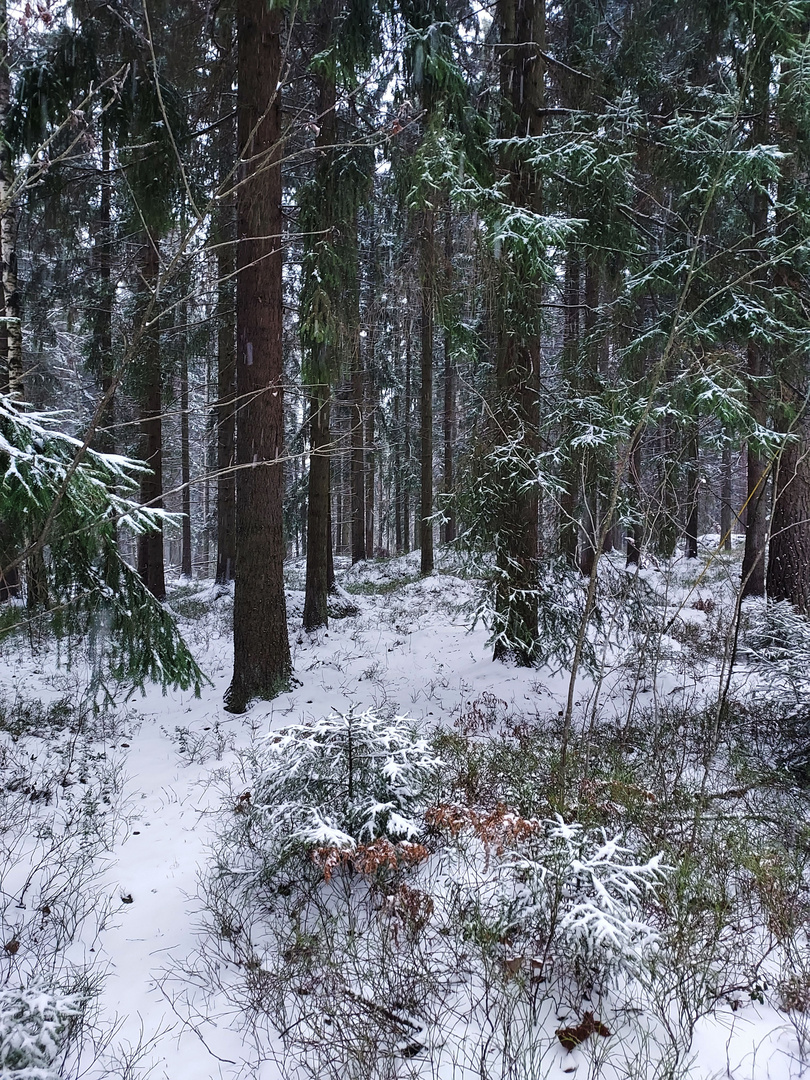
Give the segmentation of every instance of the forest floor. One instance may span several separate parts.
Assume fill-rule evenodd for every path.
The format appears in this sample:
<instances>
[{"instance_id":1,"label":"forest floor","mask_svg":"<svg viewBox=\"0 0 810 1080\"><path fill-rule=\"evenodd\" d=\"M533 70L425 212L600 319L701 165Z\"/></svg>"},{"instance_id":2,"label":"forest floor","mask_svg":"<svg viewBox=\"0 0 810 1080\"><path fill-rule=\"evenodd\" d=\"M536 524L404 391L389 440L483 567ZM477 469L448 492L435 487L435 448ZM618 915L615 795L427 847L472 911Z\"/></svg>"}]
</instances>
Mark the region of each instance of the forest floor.
<instances>
[{"instance_id":1,"label":"forest floor","mask_svg":"<svg viewBox=\"0 0 810 1080\"><path fill-rule=\"evenodd\" d=\"M730 687L732 707L717 711L738 559L724 555L696 582L706 560L644 570L633 594L623 591L621 564L614 564L594 666L576 685L565 818L590 834L622 838L624 862L643 868L660 852L662 868L647 897L628 897L629 936L613 950L571 931L585 850L561 874L557 900L570 907L544 940L549 969L535 979L537 924L493 934L467 926L454 955L477 988L472 995L443 953L433 973L429 941L415 921L400 944L426 971L406 1007L374 982L375 960L345 999L367 1013L370 1046L353 1046L349 1013L338 1015L336 1038L280 1036L281 1015L263 1015L243 952L229 933L211 896L212 850L250 785L251 751L269 730L369 708L384 719L399 715L447 736L437 752L453 766L452 797L487 812L511 802L520 821L551 821L549 843L561 845L545 792L557 768L569 669L559 663L528 670L492 661L484 626L469 629L477 582L447 567L420 581L417 554L340 569L341 588L357 608L314 637L298 631L303 604L303 563L290 564L288 601L295 679L293 690L235 717L221 707L231 672L231 595L208 582L176 583L169 602L209 683L200 696L151 688L128 698L117 688L106 702L88 691L91 669L81 656L68 668L66 648L25 636L6 646L0 679L0 765L5 814L0 829L0 986L80 984L92 1001L62 1067L64 1076L198 1080L207 1077L378 1076L675 1077L785 1080L803 1075L810 1062L810 893L810 807L795 679L784 666L765 670L747 647ZM266 1002L285 994L279 973L296 967L304 946L283 953ZM476 865L487 890L502 850L482 844ZM529 871L504 862L497 888L523 887ZM642 609L657 605L655 622L628 615L643 584ZM308 974L337 970L307 949ZM12 1022L0 999L0 1044ZM339 921L327 915L336 931L329 948L342 950ZM767 690L781 680L778 709ZM374 1035L386 1014L393 1032Z\"/></svg>"}]
</instances>

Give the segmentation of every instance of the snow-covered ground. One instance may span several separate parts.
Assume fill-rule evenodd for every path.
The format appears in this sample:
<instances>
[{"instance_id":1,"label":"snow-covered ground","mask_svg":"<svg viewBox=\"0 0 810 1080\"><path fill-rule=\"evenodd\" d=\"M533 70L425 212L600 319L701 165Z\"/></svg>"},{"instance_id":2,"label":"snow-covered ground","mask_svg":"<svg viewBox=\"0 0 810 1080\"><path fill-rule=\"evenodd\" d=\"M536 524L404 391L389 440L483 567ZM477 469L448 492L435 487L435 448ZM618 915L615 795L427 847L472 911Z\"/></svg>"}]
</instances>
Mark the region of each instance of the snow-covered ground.
<instances>
[{"instance_id":1,"label":"snow-covered ground","mask_svg":"<svg viewBox=\"0 0 810 1080\"><path fill-rule=\"evenodd\" d=\"M185 636L210 682L200 696L156 688L110 705L101 717L83 710L81 667L67 673L54 646L7 645L0 680L6 719L0 723L0 773L7 788L28 769L41 769L43 794L27 796L36 813L27 823L29 838L12 844L7 826L4 836L2 976L6 986L38 976L57 979L69 963L86 967L99 982L78 1058L69 1062L70 1076L181 1080L246 1077L268 1080L291 1074L268 1042L261 1062L226 989L240 974L228 968L204 931L206 919L200 886L226 791L238 791L241 756L264 732L338 712L371 707L381 716L406 715L428 728L449 726L476 702L492 694L509 714L532 718L555 717L565 708L568 672L523 669L493 662L484 627L468 628L475 583L445 571L419 581L417 554L340 573L359 613L332 621L328 630L310 637L298 630L303 603L301 564L290 567L289 617L296 686L271 703L258 703L244 716L230 716L221 705L231 674L230 599L208 584L178 587L172 596ZM809 1057L805 1014L780 1011L772 994L739 992L697 1021L693 1045L670 1073L689 1077L781 1080L802 1075ZM717 687L718 657L694 658L711 632L720 578L709 575L696 586L672 579L667 610L695 627L694 638L672 639L672 653L653 679L633 673L616 642L608 643L611 670L599 688L600 701L619 718L630 698L693 701ZM582 1019L573 1011L550 1016L550 1041L537 1063L537 1076L663 1076L667 1068L642 1043L594 1036L569 1053L554 1036L554 1027ZM55 734L45 721L14 726L9 718L29 700L51 705L65 699L86 718L77 732L74 722ZM427 1048L369 1076L498 1075L454 1067ZM583 677L577 687L574 729L592 724L594 681ZM74 888L90 899L61 912L62 936L48 923ZM57 822L50 834L35 836L37 820ZM24 1077L0 1063L0 1077ZM37 849L42 864L28 884ZM75 839L59 844L60 828ZM44 955L52 941L58 958Z\"/></svg>"}]
</instances>

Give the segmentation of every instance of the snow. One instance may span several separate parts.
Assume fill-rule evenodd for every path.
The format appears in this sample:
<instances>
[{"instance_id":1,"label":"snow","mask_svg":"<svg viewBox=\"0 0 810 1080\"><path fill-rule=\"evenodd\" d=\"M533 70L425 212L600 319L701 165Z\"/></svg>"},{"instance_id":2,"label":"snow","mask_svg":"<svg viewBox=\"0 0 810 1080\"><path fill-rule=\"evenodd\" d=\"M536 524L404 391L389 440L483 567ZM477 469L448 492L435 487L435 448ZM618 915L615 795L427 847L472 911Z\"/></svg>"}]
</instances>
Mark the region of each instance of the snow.
<instances>
[{"instance_id":1,"label":"snow","mask_svg":"<svg viewBox=\"0 0 810 1080\"><path fill-rule=\"evenodd\" d=\"M290 565L289 618L296 685L273 702L255 704L245 716L233 717L221 708L231 671L230 596L202 582L192 596L205 602L207 614L181 621L193 653L212 682L198 699L180 690L163 695L158 687L117 707L114 730L76 737L79 751L69 769L70 783L79 786L80 761L101 755L98 776L114 776L118 794L100 815L107 822L108 850L95 852L94 902L105 918L90 918L69 951L74 962L86 964L101 979L81 1057L69 1059L63 1075L191 1080L210 1077L280 1080L288 1074L282 1057L257 1061L225 991L235 972L217 968L220 988L210 986L206 965L219 963L207 953L200 885L224 799L239 800L246 758L269 733L365 709L380 717L408 716L425 729L446 726L488 694L494 709L526 716L555 715L566 706L568 672L514 668L491 660L485 628L467 629L477 584L451 572L446 561L430 579L418 579L418 552L400 559L341 569L341 582L359 608L357 615L332 621L328 630L309 636L299 630L304 564ZM695 1039L678 1068L695 1080L726 1076L739 1080L787 1080L804 1074L808 1036L802 1014L779 1011L767 996L761 1003L743 996L734 1008L724 1002L697 1022ZM620 950L626 929L616 914L618 905L632 903L666 871L654 858L640 871L618 841L606 834L602 847L573 858L572 873L593 882L588 900L568 911L572 933ZM535 1076L561 1080L567 1075L645 1076L644 1047L631 1042L613 1058L618 1040L592 1038L567 1054L554 1037L554 1025L578 1022L572 1012L567 1018L549 1014L549 1042L533 1047ZM7 699L57 701L67 685L55 651L43 646L33 651L21 646L0 674L0 689ZM651 692L654 697L693 696L699 683L708 695L720 672L710 661L700 672L678 661L679 645L675 642ZM699 594L683 571L665 583L670 612L702 629L710 616L689 606ZM403 1058L396 1076L430 1076L431 1032L419 1036L429 1049L413 1059ZM411 835L411 818L386 803L368 807L370 817L387 812L393 833ZM627 674L609 676L600 696L620 714ZM576 724L587 724L594 685L585 679L578 687ZM654 945L655 933L640 921L628 947L640 956ZM42 754L44 735L21 735L15 742L0 731L5 746ZM576 850L576 829L560 820L556 840ZM20 953L7 960L7 985L27 969ZM403 765L392 756L386 767L392 785L398 783ZM443 1078L453 1075L438 1044L434 1053ZM662 586L663 572L649 567L642 572ZM67 804L69 787L55 797L57 808ZM12 1070L7 1077L22 1080L28 1074ZM458 1075L479 1075L472 1066ZM4 881L4 896L16 888Z\"/></svg>"}]
</instances>

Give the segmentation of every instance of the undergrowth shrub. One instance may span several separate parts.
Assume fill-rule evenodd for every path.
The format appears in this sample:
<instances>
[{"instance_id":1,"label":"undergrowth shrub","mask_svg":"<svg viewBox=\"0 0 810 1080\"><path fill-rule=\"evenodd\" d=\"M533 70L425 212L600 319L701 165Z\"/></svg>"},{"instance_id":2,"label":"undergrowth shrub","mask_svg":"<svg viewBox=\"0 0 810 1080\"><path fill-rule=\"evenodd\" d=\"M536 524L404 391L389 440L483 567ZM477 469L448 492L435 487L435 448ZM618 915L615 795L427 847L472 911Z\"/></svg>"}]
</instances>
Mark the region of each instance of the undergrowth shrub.
<instances>
[{"instance_id":1,"label":"undergrowth shrub","mask_svg":"<svg viewBox=\"0 0 810 1080\"><path fill-rule=\"evenodd\" d=\"M71 1030L81 1015L84 1003L80 995L63 993L40 984L33 983L23 988L8 987L0 988L0 1079L5 1080L55 1080L59 1076L58 1065L69 1041Z\"/></svg>"},{"instance_id":2,"label":"undergrowth shrub","mask_svg":"<svg viewBox=\"0 0 810 1080\"><path fill-rule=\"evenodd\" d=\"M353 850L362 844L385 840L395 843L412 840L419 832L419 816L428 783L440 763L426 738L419 734L413 722L405 718L381 719L370 710L335 715L268 735L256 751L251 763L253 780L250 796L242 799L242 814L251 827L254 843L282 859L291 853L324 849Z\"/></svg>"},{"instance_id":3,"label":"undergrowth shrub","mask_svg":"<svg viewBox=\"0 0 810 1080\"><path fill-rule=\"evenodd\" d=\"M664 873L659 857L642 857L631 838L560 817L527 815L504 802L441 801L447 786L438 777L441 738L432 745L405 720L385 723L368 711L330 717L268 737L250 757L245 790L231 787L215 852L215 864L203 887L208 931L219 950L202 949L193 976L199 986L221 983L221 960L241 972L237 993L245 1026L263 1057L280 1038L283 1073L340 1078L401 1077L426 1054L436 1068L444 1061L460 1076L479 1075L483 1059L488 1077L535 1077L541 1060L561 1041L553 1027L560 1007L578 1018L586 998L592 1009L606 1006L609 991L625 1000L629 987L647 978L657 951L657 932L646 916ZM461 722L456 753L477 742L463 727L496 727L504 703L486 698ZM513 741L499 766L502 775L522 763ZM523 749L540 737L516 723ZM585 1033L610 1037L601 1019ZM505 779L498 790L527 786L523 771L519 785ZM495 745L499 730L477 736Z\"/></svg>"},{"instance_id":4,"label":"undergrowth shrub","mask_svg":"<svg viewBox=\"0 0 810 1080\"><path fill-rule=\"evenodd\" d=\"M748 615L744 638L746 644L751 651L763 677L756 691L758 697L787 706L800 706L806 701L810 692L810 621L786 600L759 606Z\"/></svg>"}]
</instances>

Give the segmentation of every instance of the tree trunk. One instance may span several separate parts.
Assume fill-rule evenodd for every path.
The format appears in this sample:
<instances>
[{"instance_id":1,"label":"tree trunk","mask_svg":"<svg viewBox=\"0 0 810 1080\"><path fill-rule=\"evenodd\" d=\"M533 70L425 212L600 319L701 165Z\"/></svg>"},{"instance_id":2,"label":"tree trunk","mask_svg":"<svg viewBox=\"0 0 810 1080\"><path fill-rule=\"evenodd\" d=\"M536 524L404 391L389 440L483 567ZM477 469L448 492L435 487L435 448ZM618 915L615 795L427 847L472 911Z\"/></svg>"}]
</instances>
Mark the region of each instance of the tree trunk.
<instances>
[{"instance_id":1,"label":"tree trunk","mask_svg":"<svg viewBox=\"0 0 810 1080\"><path fill-rule=\"evenodd\" d=\"M375 516L375 478L377 467L377 455L375 449L376 388L373 367L373 334L369 334L368 355L371 361L366 366L366 407L365 430L366 462L367 467L365 485L365 527L366 531L365 546L367 557L373 557L375 552L374 538ZM381 510L378 502L377 511Z\"/></svg>"},{"instance_id":2,"label":"tree trunk","mask_svg":"<svg viewBox=\"0 0 810 1080\"><path fill-rule=\"evenodd\" d=\"M639 434L635 439L629 455L629 479L633 505L633 519L629 525L626 540L626 567L636 566L640 564L643 528L641 510L641 438Z\"/></svg>"},{"instance_id":3,"label":"tree trunk","mask_svg":"<svg viewBox=\"0 0 810 1080\"><path fill-rule=\"evenodd\" d=\"M435 242L434 211L427 208L424 212L424 223L422 239L421 296L421 382L420 405L421 441L420 528L420 572L423 576L431 574L434 568L433 524L431 518L433 511L433 359Z\"/></svg>"},{"instance_id":4,"label":"tree trunk","mask_svg":"<svg viewBox=\"0 0 810 1080\"><path fill-rule=\"evenodd\" d=\"M215 577L217 584L226 584L234 579L236 535L235 410L236 384L236 324L234 275L236 268L235 210L233 196L228 196L217 203L214 233L217 245L217 403L216 408L217 442L217 558ZM220 183L226 183L232 164L235 140L232 124L224 123L219 130L218 166Z\"/></svg>"},{"instance_id":5,"label":"tree trunk","mask_svg":"<svg viewBox=\"0 0 810 1080\"><path fill-rule=\"evenodd\" d=\"M510 653L521 666L531 665L536 657L538 617L537 566L538 536L538 501L536 484L520 482L503 502L505 547L498 553L498 582L495 600L496 616L501 628L495 644L495 659L504 659ZM502 48L500 65L501 97L507 105L503 112L502 133L507 137L540 135L542 128L540 113L544 98L542 51L545 47L545 10L542 0L498 0L498 18ZM508 277L500 283L496 303L496 383L501 405L501 425L507 437L520 433L527 451L537 450L538 433L539 339L524 327L515 325L511 310L515 300ZM538 209L539 199L536 178L522 168L520 163L506 150L503 164L509 171L509 197L514 205ZM539 300L535 285L527 280L520 285Z\"/></svg>"},{"instance_id":6,"label":"tree trunk","mask_svg":"<svg viewBox=\"0 0 810 1080\"><path fill-rule=\"evenodd\" d=\"M411 549L411 505L410 501L411 487L411 369L412 362L411 347L412 322L408 320L405 337L405 365L404 410L404 445L403 449L404 459L403 484L403 550L406 555Z\"/></svg>"},{"instance_id":7,"label":"tree trunk","mask_svg":"<svg viewBox=\"0 0 810 1080\"><path fill-rule=\"evenodd\" d=\"M366 559L365 510L365 478L363 409L364 395L364 380L359 338L356 338L351 379L351 440L352 530L352 565Z\"/></svg>"},{"instance_id":8,"label":"tree trunk","mask_svg":"<svg viewBox=\"0 0 810 1080\"><path fill-rule=\"evenodd\" d=\"M98 379L103 395L109 393L113 377L112 334L112 320L114 297L112 278L112 249L113 235L111 206L110 142L109 125L102 119L102 148L99 214L94 224L93 241L93 264L96 283L96 301L88 365ZM100 419L95 438L95 446L100 452L114 453L116 444L114 431L115 415L115 400L112 396Z\"/></svg>"},{"instance_id":9,"label":"tree trunk","mask_svg":"<svg viewBox=\"0 0 810 1080\"><path fill-rule=\"evenodd\" d=\"M327 566L327 594L335 594L337 590L334 562L334 543L332 519L332 501L331 496L333 468L333 462L330 456L329 463L329 474L327 480L330 492L327 502L327 546L326 550Z\"/></svg>"},{"instance_id":10,"label":"tree trunk","mask_svg":"<svg viewBox=\"0 0 810 1080\"><path fill-rule=\"evenodd\" d=\"M241 712L256 698L270 699L288 687L292 671L287 625L283 572L285 545L283 525L283 346L281 126L281 12L260 0L237 0L238 80L238 142L241 158L237 234L237 395L240 405L237 434L236 561L234 604L234 674L225 700L228 711Z\"/></svg>"},{"instance_id":11,"label":"tree trunk","mask_svg":"<svg viewBox=\"0 0 810 1080\"><path fill-rule=\"evenodd\" d=\"M303 626L306 631L311 632L328 625L327 603L329 588L328 564L331 545L329 512L330 496L329 478L330 474L330 410L328 385L315 386L311 395L309 476L308 483L307 542L305 599L303 615Z\"/></svg>"},{"instance_id":12,"label":"tree trunk","mask_svg":"<svg viewBox=\"0 0 810 1080\"><path fill-rule=\"evenodd\" d=\"M580 261L578 251L569 247L565 264L564 296L566 308L564 318L562 360L563 374L572 381L579 361L580 335ZM579 476L576 454L572 451L563 463L562 472L563 491L559 498L559 553L569 563L574 565L576 561L578 536L576 513Z\"/></svg>"},{"instance_id":13,"label":"tree trunk","mask_svg":"<svg viewBox=\"0 0 810 1080\"><path fill-rule=\"evenodd\" d=\"M810 489L810 420L805 412L791 429L795 439L786 443L781 453L776 474L774 499L767 567L767 591L769 601L787 600L805 615L810 614ZM784 388L785 396L792 400L793 406L800 409L804 406L803 396Z\"/></svg>"},{"instance_id":14,"label":"tree trunk","mask_svg":"<svg viewBox=\"0 0 810 1080\"><path fill-rule=\"evenodd\" d=\"M3 137L0 141L0 245L2 249L2 280L5 311L6 351L6 379L10 396L24 400L21 314L17 275L17 208L12 198L13 173L10 150L7 141ZM6 3L0 3L0 18L2 22L0 33L0 123L4 132L8 110L10 89L8 54Z\"/></svg>"},{"instance_id":15,"label":"tree trunk","mask_svg":"<svg viewBox=\"0 0 810 1080\"><path fill-rule=\"evenodd\" d=\"M727 442L723 445L722 458L721 502L720 521L720 541L725 551L732 551L732 463L731 444Z\"/></svg>"},{"instance_id":16,"label":"tree trunk","mask_svg":"<svg viewBox=\"0 0 810 1080\"><path fill-rule=\"evenodd\" d=\"M394 444L394 460L393 464L394 474L394 535L395 551L397 555L401 554L403 549L402 514L402 469L400 432L401 428L401 402L400 395L395 395L393 402L393 409L394 425L396 436Z\"/></svg>"},{"instance_id":17,"label":"tree trunk","mask_svg":"<svg viewBox=\"0 0 810 1080\"><path fill-rule=\"evenodd\" d=\"M306 528L307 537L305 595L302 627L309 633L328 625L328 593L334 586L334 568L332 564L330 506L331 502L330 479L330 409L331 381L335 376L335 342L306 341L307 373L313 384L310 395L310 444ZM336 86L334 65L325 65L323 69L316 69L318 84L318 121L321 127L315 142L319 152L316 170L321 196L317 231L329 236L335 224L334 212L335 190L333 174L336 136ZM324 0L319 9L316 32L316 51L321 53L333 44L335 9L334 0Z\"/></svg>"},{"instance_id":18,"label":"tree trunk","mask_svg":"<svg viewBox=\"0 0 810 1080\"><path fill-rule=\"evenodd\" d=\"M741 573L743 597L765 595L765 550L767 539L766 463L756 447L749 443L747 457L747 489L745 546ZM755 117L751 130L751 146L757 146L769 143L769 113L771 69L771 55L764 42L758 42L752 78L755 104ZM767 404L761 383L766 367L764 349L758 341L750 340L747 347L748 375L748 406L754 421L764 426L767 419ZM768 229L769 199L767 190L757 186L752 190L752 246L759 252L764 252ZM766 271L760 271L753 283L766 288L768 275Z\"/></svg>"},{"instance_id":19,"label":"tree trunk","mask_svg":"<svg viewBox=\"0 0 810 1080\"><path fill-rule=\"evenodd\" d=\"M598 463L595 448L586 448L582 453L583 503L579 567L581 575L590 578L595 560L597 542L601 532L602 523L599 519L598 480ZM600 277L598 268L591 256L586 266L585 281L585 328L586 340L584 354L585 369L582 388L586 394L595 394L598 389L598 366L599 348L594 338L600 295Z\"/></svg>"},{"instance_id":20,"label":"tree trunk","mask_svg":"<svg viewBox=\"0 0 810 1080\"><path fill-rule=\"evenodd\" d=\"M142 337L141 354L140 416L141 456L150 471L142 475L140 483L140 500L142 504L157 509L163 509L162 442L162 380L159 330L156 312L151 315L152 325L145 329ZM163 530L162 526L138 537L138 571L146 587L159 599L164 599L166 594L165 583ZM143 309L147 310L151 297L158 286L160 267L157 240L145 230L142 240Z\"/></svg>"},{"instance_id":21,"label":"tree trunk","mask_svg":"<svg viewBox=\"0 0 810 1080\"><path fill-rule=\"evenodd\" d=\"M674 479L678 445L678 435L673 418L669 414L660 422L660 439L662 444L661 465L659 478L660 506L658 514L659 523L656 532L656 553L668 559L675 554L679 532L677 499ZM666 383L671 384L672 374L669 370L666 374Z\"/></svg>"},{"instance_id":22,"label":"tree trunk","mask_svg":"<svg viewBox=\"0 0 810 1080\"><path fill-rule=\"evenodd\" d=\"M190 580L193 572L192 561L190 449L189 414L188 336L187 338L188 312L187 306L183 305L181 309L184 326L181 359L181 466L182 506L181 575Z\"/></svg>"},{"instance_id":23,"label":"tree trunk","mask_svg":"<svg viewBox=\"0 0 810 1080\"><path fill-rule=\"evenodd\" d=\"M697 558L698 552L699 510L699 492L700 486L699 463L699 429L697 417L690 422L690 428L688 448L687 485L687 516L685 554L687 558Z\"/></svg>"},{"instance_id":24,"label":"tree trunk","mask_svg":"<svg viewBox=\"0 0 810 1080\"><path fill-rule=\"evenodd\" d=\"M765 592L765 549L767 542L767 493L766 462L756 447L750 442L747 449L747 482L745 528L745 544L741 574L743 596L763 596ZM758 344L749 341L748 350L748 374L749 378L748 399L749 410L757 423L764 424L767 418L767 404L759 381L764 369L762 350Z\"/></svg>"},{"instance_id":25,"label":"tree trunk","mask_svg":"<svg viewBox=\"0 0 810 1080\"><path fill-rule=\"evenodd\" d=\"M444 508L444 523L442 527L442 539L447 545L456 539L457 529L455 510L452 497L454 490L454 443L456 436L456 374L453 360L451 334L446 327L444 337L444 371L443 388L444 394L443 413L443 491L446 500ZM446 292L450 292L450 285L452 278L453 256L451 211L448 205L445 226L445 268Z\"/></svg>"},{"instance_id":26,"label":"tree trunk","mask_svg":"<svg viewBox=\"0 0 810 1080\"><path fill-rule=\"evenodd\" d=\"M2 287L0 298L3 316L0 361L0 390L19 399L23 398L22 364L15 368L12 358L12 334L9 320L16 312L9 307L6 289L6 266L10 258L8 245L13 237L13 225L15 210L12 204L10 191L12 179L10 150L5 138L0 138L0 256L2 260ZM11 566L17 555L11 544L11 527L0 519L0 603L20 595L21 590L19 569ZM8 12L6 0L0 0L0 132L6 131L11 89L8 49Z\"/></svg>"}]
</instances>

